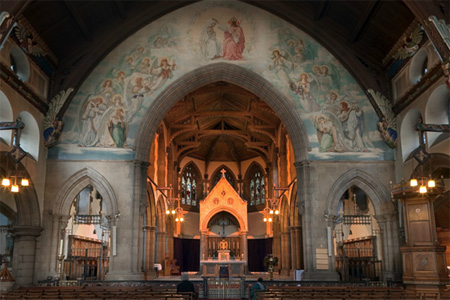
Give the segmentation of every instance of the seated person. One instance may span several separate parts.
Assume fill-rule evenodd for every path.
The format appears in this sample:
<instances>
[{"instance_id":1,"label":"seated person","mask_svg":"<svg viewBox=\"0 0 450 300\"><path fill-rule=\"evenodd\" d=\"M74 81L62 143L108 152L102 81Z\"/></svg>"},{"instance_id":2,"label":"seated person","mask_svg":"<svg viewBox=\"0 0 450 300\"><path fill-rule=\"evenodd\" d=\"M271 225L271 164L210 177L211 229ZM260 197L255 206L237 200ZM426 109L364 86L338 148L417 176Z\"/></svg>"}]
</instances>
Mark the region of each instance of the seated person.
<instances>
[{"instance_id":1,"label":"seated person","mask_svg":"<svg viewBox=\"0 0 450 300\"><path fill-rule=\"evenodd\" d=\"M250 293L251 299L254 300L256 299L256 294L257 292L261 292L266 290L266 286L263 284L263 280L260 276L257 281L252 287Z\"/></svg>"},{"instance_id":2,"label":"seated person","mask_svg":"<svg viewBox=\"0 0 450 300\"><path fill-rule=\"evenodd\" d=\"M177 293L191 292L195 292L195 288L192 282L189 281L189 278L187 273L182 273L181 278L182 281L177 285Z\"/></svg>"}]
</instances>

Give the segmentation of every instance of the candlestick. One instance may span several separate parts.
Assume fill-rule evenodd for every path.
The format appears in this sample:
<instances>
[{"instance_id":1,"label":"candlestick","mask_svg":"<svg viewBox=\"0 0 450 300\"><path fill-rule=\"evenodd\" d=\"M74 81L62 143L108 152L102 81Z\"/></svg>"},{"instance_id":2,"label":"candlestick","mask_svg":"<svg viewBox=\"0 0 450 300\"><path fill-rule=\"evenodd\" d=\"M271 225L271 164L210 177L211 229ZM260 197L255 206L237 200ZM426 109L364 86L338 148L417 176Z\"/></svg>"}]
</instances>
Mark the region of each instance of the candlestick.
<instances>
[{"instance_id":1,"label":"candlestick","mask_svg":"<svg viewBox=\"0 0 450 300\"><path fill-rule=\"evenodd\" d=\"M60 246L59 255L62 255L63 247L63 239L61 239L60 242Z\"/></svg>"}]
</instances>

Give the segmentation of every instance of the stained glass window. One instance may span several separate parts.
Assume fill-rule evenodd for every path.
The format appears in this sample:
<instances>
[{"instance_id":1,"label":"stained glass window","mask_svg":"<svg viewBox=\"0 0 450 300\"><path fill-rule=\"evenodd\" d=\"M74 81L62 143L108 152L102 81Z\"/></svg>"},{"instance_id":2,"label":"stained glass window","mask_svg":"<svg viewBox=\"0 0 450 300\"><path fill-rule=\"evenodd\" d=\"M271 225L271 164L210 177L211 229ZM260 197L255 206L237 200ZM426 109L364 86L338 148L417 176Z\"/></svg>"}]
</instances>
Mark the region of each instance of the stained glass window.
<instances>
[{"instance_id":1,"label":"stained glass window","mask_svg":"<svg viewBox=\"0 0 450 300\"><path fill-rule=\"evenodd\" d=\"M234 189L236 189L235 182L234 177L233 179L232 173L228 170L226 170L225 177L230 184ZM214 176L213 181L212 179L213 184L212 189L217 184L222 177L222 172L218 171ZM223 169L225 168L220 168L220 170Z\"/></svg>"},{"instance_id":2,"label":"stained glass window","mask_svg":"<svg viewBox=\"0 0 450 300\"><path fill-rule=\"evenodd\" d=\"M251 170L250 177L250 205L255 205L264 204L265 202L265 185L264 174L260 167L256 165L254 165Z\"/></svg>"},{"instance_id":3,"label":"stained glass window","mask_svg":"<svg viewBox=\"0 0 450 300\"><path fill-rule=\"evenodd\" d=\"M189 166L186 166L182 174L181 183L181 203L185 205L189 205L196 206L197 201L196 199L197 195L196 191L197 187L197 178L195 170L193 166L191 165L187 165Z\"/></svg>"}]
</instances>

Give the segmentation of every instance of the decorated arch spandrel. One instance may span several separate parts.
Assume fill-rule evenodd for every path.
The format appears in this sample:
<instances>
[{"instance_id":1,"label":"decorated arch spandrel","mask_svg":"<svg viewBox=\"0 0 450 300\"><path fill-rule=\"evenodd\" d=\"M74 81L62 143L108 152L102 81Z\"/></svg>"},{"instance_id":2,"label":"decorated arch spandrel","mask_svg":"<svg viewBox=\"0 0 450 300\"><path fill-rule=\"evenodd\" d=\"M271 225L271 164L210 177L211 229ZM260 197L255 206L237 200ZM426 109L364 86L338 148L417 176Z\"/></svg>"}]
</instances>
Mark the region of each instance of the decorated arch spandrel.
<instances>
[{"instance_id":1,"label":"decorated arch spandrel","mask_svg":"<svg viewBox=\"0 0 450 300\"><path fill-rule=\"evenodd\" d=\"M223 176L207 197L202 201L200 201L200 231L207 231L209 222L213 216L220 212L224 211L229 213L235 217L239 223L240 231L248 231L247 205L247 201L243 200L230 184L224 176Z\"/></svg>"}]
</instances>

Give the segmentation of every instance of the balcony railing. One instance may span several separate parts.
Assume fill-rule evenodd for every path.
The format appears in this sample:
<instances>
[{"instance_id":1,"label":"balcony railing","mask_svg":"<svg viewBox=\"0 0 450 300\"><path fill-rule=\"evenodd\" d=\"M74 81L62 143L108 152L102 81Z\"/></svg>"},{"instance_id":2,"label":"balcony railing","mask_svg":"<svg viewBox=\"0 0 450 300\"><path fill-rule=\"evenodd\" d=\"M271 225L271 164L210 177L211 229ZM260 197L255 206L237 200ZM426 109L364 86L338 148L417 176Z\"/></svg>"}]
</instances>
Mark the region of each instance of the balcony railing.
<instances>
[{"instance_id":1,"label":"balcony railing","mask_svg":"<svg viewBox=\"0 0 450 300\"><path fill-rule=\"evenodd\" d=\"M74 222L74 224L101 224L101 215L75 215Z\"/></svg>"},{"instance_id":2,"label":"balcony railing","mask_svg":"<svg viewBox=\"0 0 450 300\"><path fill-rule=\"evenodd\" d=\"M349 225L370 225L371 223L371 216L369 215L345 215L343 216L344 220L344 224Z\"/></svg>"}]
</instances>

